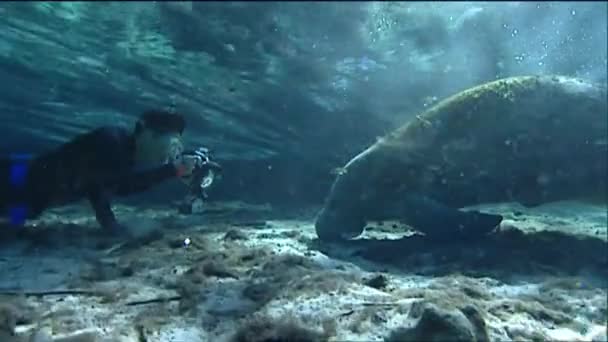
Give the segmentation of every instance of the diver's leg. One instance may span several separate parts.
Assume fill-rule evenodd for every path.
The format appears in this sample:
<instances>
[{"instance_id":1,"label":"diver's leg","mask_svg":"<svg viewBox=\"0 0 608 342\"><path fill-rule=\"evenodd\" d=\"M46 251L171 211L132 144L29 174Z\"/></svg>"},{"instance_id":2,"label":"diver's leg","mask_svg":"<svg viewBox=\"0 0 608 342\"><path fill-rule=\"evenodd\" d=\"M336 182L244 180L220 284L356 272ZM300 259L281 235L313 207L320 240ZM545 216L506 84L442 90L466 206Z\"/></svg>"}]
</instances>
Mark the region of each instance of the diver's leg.
<instances>
[{"instance_id":1,"label":"diver's leg","mask_svg":"<svg viewBox=\"0 0 608 342\"><path fill-rule=\"evenodd\" d=\"M421 195L407 195L403 201L402 218L406 224L425 234L427 237L438 240L467 239L474 239L486 234L498 226L502 220L502 216L498 215L483 213L476 211L462 211L448 207L443 204L432 199Z\"/></svg>"},{"instance_id":2,"label":"diver's leg","mask_svg":"<svg viewBox=\"0 0 608 342\"><path fill-rule=\"evenodd\" d=\"M4 216L8 215L6 211L12 197L10 179L10 171L11 161L4 159L0 159L0 215Z\"/></svg>"},{"instance_id":3,"label":"diver's leg","mask_svg":"<svg viewBox=\"0 0 608 342\"><path fill-rule=\"evenodd\" d=\"M40 215L44 208L39 208L42 204L42 200L36 197L31 194L31 187L27 184L28 166L28 156L15 156L17 157L5 158L0 159L0 218L14 226L23 226L27 219L35 219Z\"/></svg>"}]
</instances>

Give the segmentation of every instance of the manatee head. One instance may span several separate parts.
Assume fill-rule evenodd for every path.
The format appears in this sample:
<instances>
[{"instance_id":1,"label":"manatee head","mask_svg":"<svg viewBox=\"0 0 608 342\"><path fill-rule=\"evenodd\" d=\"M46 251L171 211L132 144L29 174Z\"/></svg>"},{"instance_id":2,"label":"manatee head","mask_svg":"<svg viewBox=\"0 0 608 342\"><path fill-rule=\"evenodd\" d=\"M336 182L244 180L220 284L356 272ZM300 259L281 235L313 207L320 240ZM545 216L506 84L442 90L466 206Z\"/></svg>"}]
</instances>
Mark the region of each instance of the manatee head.
<instances>
[{"instance_id":1,"label":"manatee head","mask_svg":"<svg viewBox=\"0 0 608 342\"><path fill-rule=\"evenodd\" d=\"M366 222L372 216L374 200L374 189L371 171L374 165L375 153L375 145L372 146L354 158L344 167L342 172L336 178L325 201L323 209L318 213L315 224L316 233L321 240L337 240L354 238L363 232Z\"/></svg>"},{"instance_id":2,"label":"manatee head","mask_svg":"<svg viewBox=\"0 0 608 342\"><path fill-rule=\"evenodd\" d=\"M349 211L343 203L334 202L330 201L326 202L326 206L319 212L315 224L315 229L319 239L327 241L349 239L356 237L363 232L366 221L365 217L355 209Z\"/></svg>"}]
</instances>

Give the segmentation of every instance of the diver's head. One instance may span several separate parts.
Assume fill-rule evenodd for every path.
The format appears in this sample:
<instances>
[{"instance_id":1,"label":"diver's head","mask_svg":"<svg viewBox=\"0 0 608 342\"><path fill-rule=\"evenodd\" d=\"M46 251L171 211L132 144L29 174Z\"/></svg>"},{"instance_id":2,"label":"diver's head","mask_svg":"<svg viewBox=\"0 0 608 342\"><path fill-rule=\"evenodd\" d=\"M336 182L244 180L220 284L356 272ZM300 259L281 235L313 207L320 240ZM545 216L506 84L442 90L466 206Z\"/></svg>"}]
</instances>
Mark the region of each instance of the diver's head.
<instances>
[{"instance_id":1,"label":"diver's head","mask_svg":"<svg viewBox=\"0 0 608 342\"><path fill-rule=\"evenodd\" d=\"M376 145L372 145L368 148L353 158L344 166L332 185L323 207L317 216L315 222L315 230L320 240L336 240L349 239L359 236L364 230L367 220L372 219L377 210L376 201L378 195L375 186L375 173L383 157L382 153L378 153Z\"/></svg>"},{"instance_id":2,"label":"diver's head","mask_svg":"<svg viewBox=\"0 0 608 342\"><path fill-rule=\"evenodd\" d=\"M146 111L140 117L136 125L134 133L135 140L136 158L137 162L141 163L150 164L164 163L172 161L180 155L183 151L182 134L185 128L185 121L182 115L163 111Z\"/></svg>"}]
</instances>

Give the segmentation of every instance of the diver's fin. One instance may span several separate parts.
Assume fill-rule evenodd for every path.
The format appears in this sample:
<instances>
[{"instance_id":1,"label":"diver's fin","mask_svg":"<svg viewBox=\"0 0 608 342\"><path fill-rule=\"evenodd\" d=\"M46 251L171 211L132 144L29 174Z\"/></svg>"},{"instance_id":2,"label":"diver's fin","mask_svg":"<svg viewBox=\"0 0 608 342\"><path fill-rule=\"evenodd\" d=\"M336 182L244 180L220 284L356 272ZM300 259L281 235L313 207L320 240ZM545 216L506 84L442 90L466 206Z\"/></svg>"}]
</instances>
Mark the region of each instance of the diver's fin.
<instances>
[{"instance_id":1,"label":"diver's fin","mask_svg":"<svg viewBox=\"0 0 608 342\"><path fill-rule=\"evenodd\" d=\"M404 199L401 214L404 222L429 237L437 240L474 239L478 238L491 231L499 225L502 220L502 216L498 215L483 213L476 211L462 211L448 207L443 204L425 196L414 194L409 194Z\"/></svg>"}]
</instances>

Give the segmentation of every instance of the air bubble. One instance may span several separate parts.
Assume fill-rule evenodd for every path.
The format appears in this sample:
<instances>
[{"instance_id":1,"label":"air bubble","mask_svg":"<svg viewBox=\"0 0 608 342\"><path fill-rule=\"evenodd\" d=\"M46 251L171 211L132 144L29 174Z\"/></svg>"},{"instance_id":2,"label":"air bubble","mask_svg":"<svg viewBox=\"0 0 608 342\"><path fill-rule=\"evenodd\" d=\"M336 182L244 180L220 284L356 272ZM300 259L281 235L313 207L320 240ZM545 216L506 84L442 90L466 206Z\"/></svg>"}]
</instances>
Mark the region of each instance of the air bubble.
<instances>
[{"instance_id":1,"label":"air bubble","mask_svg":"<svg viewBox=\"0 0 608 342\"><path fill-rule=\"evenodd\" d=\"M547 49L548 47L548 46L547 42L543 40L542 42L541 40L541 44L544 49Z\"/></svg>"},{"instance_id":2,"label":"air bubble","mask_svg":"<svg viewBox=\"0 0 608 342\"><path fill-rule=\"evenodd\" d=\"M576 10L572 10L571 13L572 16L575 16L576 14Z\"/></svg>"}]
</instances>

